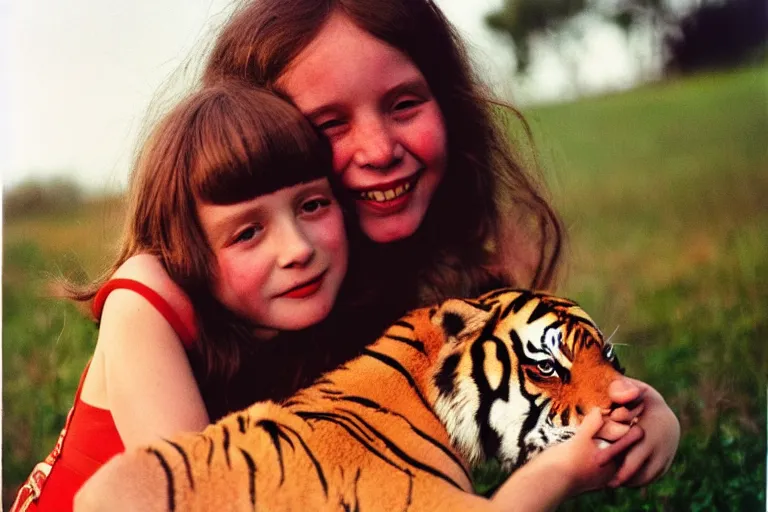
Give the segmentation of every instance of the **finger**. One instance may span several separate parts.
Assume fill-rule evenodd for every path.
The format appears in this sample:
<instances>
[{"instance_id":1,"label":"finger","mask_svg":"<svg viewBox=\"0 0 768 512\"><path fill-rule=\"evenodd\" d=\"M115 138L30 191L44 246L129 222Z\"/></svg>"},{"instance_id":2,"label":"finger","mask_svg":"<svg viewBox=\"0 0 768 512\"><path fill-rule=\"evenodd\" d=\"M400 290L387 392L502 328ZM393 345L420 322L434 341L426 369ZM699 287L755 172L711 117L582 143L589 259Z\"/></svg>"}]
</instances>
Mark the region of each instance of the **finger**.
<instances>
[{"instance_id":1,"label":"finger","mask_svg":"<svg viewBox=\"0 0 768 512\"><path fill-rule=\"evenodd\" d=\"M633 426L625 435L612 444L602 449L596 456L596 461L598 465L604 465L623 453L631 446L639 442L644 436L644 431L639 426Z\"/></svg>"},{"instance_id":2,"label":"finger","mask_svg":"<svg viewBox=\"0 0 768 512\"><path fill-rule=\"evenodd\" d=\"M652 453L648 453L641 450L637 450L627 454L623 463L616 473L611 482L614 486L618 486L624 484L629 480L635 478L639 482L646 482L643 471L647 465L652 459Z\"/></svg>"},{"instance_id":3,"label":"finger","mask_svg":"<svg viewBox=\"0 0 768 512\"><path fill-rule=\"evenodd\" d=\"M627 423L631 422L634 418L638 417L644 411L645 407L644 402L640 401L634 408L620 407L611 411L609 418L614 421L622 423Z\"/></svg>"},{"instance_id":4,"label":"finger","mask_svg":"<svg viewBox=\"0 0 768 512\"><path fill-rule=\"evenodd\" d=\"M631 427L631 425L610 420L611 419L605 420L604 418L604 423L596 435L596 437L607 441L614 442L616 441L627 433Z\"/></svg>"},{"instance_id":5,"label":"finger","mask_svg":"<svg viewBox=\"0 0 768 512\"><path fill-rule=\"evenodd\" d=\"M575 437L582 437L593 438L604 424L604 420L601 414L600 409L595 407L591 409L587 415L583 419L576 432Z\"/></svg>"},{"instance_id":6,"label":"finger","mask_svg":"<svg viewBox=\"0 0 768 512\"><path fill-rule=\"evenodd\" d=\"M665 465L654 462L653 457L649 457L647 460L637 472L629 478L624 481L623 485L630 487L638 487L646 485L660 477L665 471Z\"/></svg>"},{"instance_id":7,"label":"finger","mask_svg":"<svg viewBox=\"0 0 768 512\"><path fill-rule=\"evenodd\" d=\"M609 384L608 391L608 395L613 403L624 404L638 399L643 393L643 389L630 379L625 377L621 377L614 380Z\"/></svg>"}]
</instances>

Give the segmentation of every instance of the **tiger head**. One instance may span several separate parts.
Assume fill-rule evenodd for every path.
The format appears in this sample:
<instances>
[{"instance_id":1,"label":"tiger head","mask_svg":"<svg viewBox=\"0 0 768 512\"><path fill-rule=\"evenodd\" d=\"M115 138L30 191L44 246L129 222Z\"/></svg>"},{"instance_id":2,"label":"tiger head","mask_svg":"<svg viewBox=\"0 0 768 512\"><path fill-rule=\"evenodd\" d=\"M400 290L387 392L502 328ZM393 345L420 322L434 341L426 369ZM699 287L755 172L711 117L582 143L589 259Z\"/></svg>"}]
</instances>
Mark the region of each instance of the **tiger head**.
<instances>
[{"instance_id":1,"label":"tiger head","mask_svg":"<svg viewBox=\"0 0 768 512\"><path fill-rule=\"evenodd\" d=\"M546 447L570 438L583 417L593 406L608 412L612 405L607 393L609 383L620 377L622 371L612 348L590 317L576 304L568 300L541 293L506 289L492 292L475 300L449 299L432 311L432 323L443 331L446 340L440 351L430 383L435 411L447 428L454 445L472 464L495 456L506 469L517 468Z\"/></svg>"}]
</instances>

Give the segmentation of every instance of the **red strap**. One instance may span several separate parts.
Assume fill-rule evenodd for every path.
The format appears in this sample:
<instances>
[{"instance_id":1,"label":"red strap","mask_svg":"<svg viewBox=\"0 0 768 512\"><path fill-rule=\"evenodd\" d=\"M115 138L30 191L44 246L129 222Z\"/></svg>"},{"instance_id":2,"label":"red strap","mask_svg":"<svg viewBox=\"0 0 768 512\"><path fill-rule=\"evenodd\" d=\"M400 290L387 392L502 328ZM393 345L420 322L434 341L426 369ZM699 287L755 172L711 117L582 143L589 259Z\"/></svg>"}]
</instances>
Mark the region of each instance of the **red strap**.
<instances>
[{"instance_id":1,"label":"red strap","mask_svg":"<svg viewBox=\"0 0 768 512\"><path fill-rule=\"evenodd\" d=\"M186 350L193 347L197 336L196 327L191 318L185 322L175 309L160 295L154 290L142 283L131 279L117 278L107 281L99 290L92 301L92 313L96 319L100 319L105 301L111 292L116 289L127 289L136 292L148 301L169 323L180 339Z\"/></svg>"}]
</instances>

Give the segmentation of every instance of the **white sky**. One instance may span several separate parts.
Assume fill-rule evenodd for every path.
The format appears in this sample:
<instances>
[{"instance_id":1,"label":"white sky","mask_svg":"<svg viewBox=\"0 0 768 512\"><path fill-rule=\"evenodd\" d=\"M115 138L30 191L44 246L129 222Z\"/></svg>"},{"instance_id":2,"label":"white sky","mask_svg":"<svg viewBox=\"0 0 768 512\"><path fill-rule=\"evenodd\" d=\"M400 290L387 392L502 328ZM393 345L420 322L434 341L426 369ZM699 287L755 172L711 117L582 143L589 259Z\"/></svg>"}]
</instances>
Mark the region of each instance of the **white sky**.
<instances>
[{"instance_id":1,"label":"white sky","mask_svg":"<svg viewBox=\"0 0 768 512\"><path fill-rule=\"evenodd\" d=\"M232 0L16 0L0 0L0 81L0 167L5 188L31 177L43 178L65 174L71 175L90 190L118 189L125 185L140 130L146 127L145 114L151 100L193 50L212 39L216 27L224 21ZM510 85L512 51L484 26L483 15L501 5L502 0L436 0L445 13L465 37L481 70L499 93L508 99L544 100L562 97L568 81L554 53L542 47L542 59L526 86L514 91ZM600 28L593 30L583 52L587 56L579 70L579 79L586 88L625 87L636 77L615 30Z\"/></svg>"}]
</instances>

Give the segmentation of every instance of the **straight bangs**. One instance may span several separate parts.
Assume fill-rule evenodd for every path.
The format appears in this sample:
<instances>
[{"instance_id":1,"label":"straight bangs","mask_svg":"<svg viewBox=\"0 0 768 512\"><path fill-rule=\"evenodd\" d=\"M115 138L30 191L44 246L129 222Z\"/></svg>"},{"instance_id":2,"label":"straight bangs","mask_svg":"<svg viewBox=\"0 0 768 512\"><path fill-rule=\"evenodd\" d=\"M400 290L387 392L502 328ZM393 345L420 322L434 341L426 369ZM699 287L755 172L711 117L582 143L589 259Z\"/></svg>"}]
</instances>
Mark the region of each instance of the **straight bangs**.
<instances>
[{"instance_id":1,"label":"straight bangs","mask_svg":"<svg viewBox=\"0 0 768 512\"><path fill-rule=\"evenodd\" d=\"M222 82L201 92L201 98L190 134L190 187L198 201L220 205L234 204L302 183L332 176L332 155L330 145L295 107L270 92L235 82Z\"/></svg>"}]
</instances>

